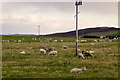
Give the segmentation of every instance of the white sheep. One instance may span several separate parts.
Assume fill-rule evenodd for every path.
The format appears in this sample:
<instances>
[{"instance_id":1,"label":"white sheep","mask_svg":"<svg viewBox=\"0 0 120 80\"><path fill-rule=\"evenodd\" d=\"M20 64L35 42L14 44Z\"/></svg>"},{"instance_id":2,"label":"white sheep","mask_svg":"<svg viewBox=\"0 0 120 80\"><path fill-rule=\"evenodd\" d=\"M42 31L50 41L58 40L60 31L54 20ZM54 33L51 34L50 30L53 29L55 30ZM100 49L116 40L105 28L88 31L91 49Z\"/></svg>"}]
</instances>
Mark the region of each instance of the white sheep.
<instances>
[{"instance_id":1,"label":"white sheep","mask_svg":"<svg viewBox=\"0 0 120 80\"><path fill-rule=\"evenodd\" d=\"M19 40L18 39L18 43L21 43L23 41Z\"/></svg>"},{"instance_id":2,"label":"white sheep","mask_svg":"<svg viewBox=\"0 0 120 80\"><path fill-rule=\"evenodd\" d=\"M94 40L94 42L97 42L97 40Z\"/></svg>"},{"instance_id":3,"label":"white sheep","mask_svg":"<svg viewBox=\"0 0 120 80\"><path fill-rule=\"evenodd\" d=\"M70 70L70 73L82 73L86 70L88 70L84 67L82 68L72 68L74 69Z\"/></svg>"},{"instance_id":4,"label":"white sheep","mask_svg":"<svg viewBox=\"0 0 120 80\"><path fill-rule=\"evenodd\" d=\"M63 49L68 49L68 46L63 46L62 45Z\"/></svg>"},{"instance_id":5,"label":"white sheep","mask_svg":"<svg viewBox=\"0 0 120 80\"><path fill-rule=\"evenodd\" d=\"M37 40L37 38L33 39L36 40Z\"/></svg>"},{"instance_id":6,"label":"white sheep","mask_svg":"<svg viewBox=\"0 0 120 80\"><path fill-rule=\"evenodd\" d=\"M94 43L91 43L91 45L94 45Z\"/></svg>"},{"instance_id":7,"label":"white sheep","mask_svg":"<svg viewBox=\"0 0 120 80\"><path fill-rule=\"evenodd\" d=\"M55 42L57 42L57 40L52 41Z\"/></svg>"},{"instance_id":8,"label":"white sheep","mask_svg":"<svg viewBox=\"0 0 120 80\"><path fill-rule=\"evenodd\" d=\"M79 58L84 59L85 59L85 58L82 53L79 53L78 56Z\"/></svg>"},{"instance_id":9,"label":"white sheep","mask_svg":"<svg viewBox=\"0 0 120 80\"><path fill-rule=\"evenodd\" d=\"M99 42L102 42L102 40L99 40Z\"/></svg>"},{"instance_id":10,"label":"white sheep","mask_svg":"<svg viewBox=\"0 0 120 80\"><path fill-rule=\"evenodd\" d=\"M78 52L80 52L80 49L77 49Z\"/></svg>"},{"instance_id":11,"label":"white sheep","mask_svg":"<svg viewBox=\"0 0 120 80\"><path fill-rule=\"evenodd\" d=\"M93 54L88 51L84 51L83 49L82 54L85 56L95 57L92 55Z\"/></svg>"},{"instance_id":12,"label":"white sheep","mask_svg":"<svg viewBox=\"0 0 120 80\"><path fill-rule=\"evenodd\" d=\"M84 43L88 42L86 41L88 40L82 40L79 42Z\"/></svg>"},{"instance_id":13,"label":"white sheep","mask_svg":"<svg viewBox=\"0 0 120 80\"><path fill-rule=\"evenodd\" d=\"M90 53L94 53L96 51L87 51Z\"/></svg>"},{"instance_id":14,"label":"white sheep","mask_svg":"<svg viewBox=\"0 0 120 80\"><path fill-rule=\"evenodd\" d=\"M63 42L63 40L59 40L62 42Z\"/></svg>"},{"instance_id":15,"label":"white sheep","mask_svg":"<svg viewBox=\"0 0 120 80\"><path fill-rule=\"evenodd\" d=\"M48 55L48 56L52 55L56 55L57 57L57 51L51 51Z\"/></svg>"},{"instance_id":16,"label":"white sheep","mask_svg":"<svg viewBox=\"0 0 120 80\"><path fill-rule=\"evenodd\" d=\"M44 49L40 49L40 53L46 54L46 51Z\"/></svg>"},{"instance_id":17,"label":"white sheep","mask_svg":"<svg viewBox=\"0 0 120 80\"><path fill-rule=\"evenodd\" d=\"M105 40L102 41L105 42Z\"/></svg>"},{"instance_id":18,"label":"white sheep","mask_svg":"<svg viewBox=\"0 0 120 80\"><path fill-rule=\"evenodd\" d=\"M34 38L31 39L34 40Z\"/></svg>"},{"instance_id":19,"label":"white sheep","mask_svg":"<svg viewBox=\"0 0 120 80\"><path fill-rule=\"evenodd\" d=\"M20 54L25 54L25 51L21 51L23 52L20 52Z\"/></svg>"},{"instance_id":20,"label":"white sheep","mask_svg":"<svg viewBox=\"0 0 120 80\"><path fill-rule=\"evenodd\" d=\"M109 42L112 42L112 40L109 40Z\"/></svg>"},{"instance_id":21,"label":"white sheep","mask_svg":"<svg viewBox=\"0 0 120 80\"><path fill-rule=\"evenodd\" d=\"M14 43L17 43L17 40L14 40Z\"/></svg>"},{"instance_id":22,"label":"white sheep","mask_svg":"<svg viewBox=\"0 0 120 80\"><path fill-rule=\"evenodd\" d=\"M11 41L7 40L5 41L9 43Z\"/></svg>"}]
</instances>

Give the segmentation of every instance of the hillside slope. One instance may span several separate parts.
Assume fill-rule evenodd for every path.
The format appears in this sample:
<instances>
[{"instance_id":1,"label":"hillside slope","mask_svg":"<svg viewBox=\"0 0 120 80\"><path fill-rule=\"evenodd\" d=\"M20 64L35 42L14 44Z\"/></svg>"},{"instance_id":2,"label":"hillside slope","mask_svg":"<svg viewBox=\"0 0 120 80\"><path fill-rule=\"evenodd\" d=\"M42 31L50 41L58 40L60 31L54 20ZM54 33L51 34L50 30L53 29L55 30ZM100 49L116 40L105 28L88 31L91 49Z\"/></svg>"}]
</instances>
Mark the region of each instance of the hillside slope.
<instances>
[{"instance_id":1,"label":"hillside slope","mask_svg":"<svg viewBox=\"0 0 120 80\"><path fill-rule=\"evenodd\" d=\"M89 35L94 36L120 36L119 32L120 28L108 27L95 27L97 28L92 28L82 29L78 30L79 36ZM58 33L46 35L45 36L59 37L74 37L76 35L76 31L75 30L73 31L61 33Z\"/></svg>"}]
</instances>

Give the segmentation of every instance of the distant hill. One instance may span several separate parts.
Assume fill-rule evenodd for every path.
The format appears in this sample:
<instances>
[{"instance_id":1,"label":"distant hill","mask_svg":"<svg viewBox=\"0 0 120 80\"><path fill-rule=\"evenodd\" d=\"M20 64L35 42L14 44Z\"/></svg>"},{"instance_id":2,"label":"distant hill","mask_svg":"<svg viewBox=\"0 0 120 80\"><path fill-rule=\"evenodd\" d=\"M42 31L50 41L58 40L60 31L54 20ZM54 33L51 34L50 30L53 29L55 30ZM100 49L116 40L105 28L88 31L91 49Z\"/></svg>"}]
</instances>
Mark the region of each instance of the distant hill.
<instances>
[{"instance_id":1,"label":"distant hill","mask_svg":"<svg viewBox=\"0 0 120 80\"><path fill-rule=\"evenodd\" d=\"M119 34L120 28L108 27L97 27L95 28L90 28L82 29L78 30L79 36L83 36L87 35L92 36L120 36L120 32ZM45 36L59 37L75 37L76 33L75 29L74 31L71 31L62 33L58 33L46 35Z\"/></svg>"},{"instance_id":2,"label":"distant hill","mask_svg":"<svg viewBox=\"0 0 120 80\"><path fill-rule=\"evenodd\" d=\"M120 36L120 31L119 33L120 29L120 28L108 27L98 27L94 28L90 28L82 29L78 30L79 36L99 36L97 37L102 36ZM41 35L39 36L48 37L75 37L76 33L75 29L74 31L72 31L61 33L57 33L45 35ZM13 34L11 35L18 36L37 36L39 35L29 34Z\"/></svg>"}]
</instances>

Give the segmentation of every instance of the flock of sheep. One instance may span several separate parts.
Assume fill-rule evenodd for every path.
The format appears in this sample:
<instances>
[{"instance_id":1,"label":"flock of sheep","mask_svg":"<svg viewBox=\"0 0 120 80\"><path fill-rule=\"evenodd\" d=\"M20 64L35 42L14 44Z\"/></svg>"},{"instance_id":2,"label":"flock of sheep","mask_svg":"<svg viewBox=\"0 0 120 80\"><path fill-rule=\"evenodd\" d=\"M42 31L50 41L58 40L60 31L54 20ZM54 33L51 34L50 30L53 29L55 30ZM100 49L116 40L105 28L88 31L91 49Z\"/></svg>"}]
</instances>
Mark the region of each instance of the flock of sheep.
<instances>
[{"instance_id":1,"label":"flock of sheep","mask_svg":"<svg viewBox=\"0 0 120 80\"><path fill-rule=\"evenodd\" d=\"M56 48L52 47L51 47L47 49L43 46L41 46L40 53L44 54L48 53L48 56L57 56L58 52L55 50L54 49ZM93 53L95 52L93 51L88 51L82 50L84 51L81 51L82 52L77 55L80 59L85 59L85 57L94 57ZM70 70L70 73L82 73L82 72L87 70L86 67L82 67L84 68L74 68ZM51 38L47 39L46 38L42 41L42 39L40 42L50 42L52 39ZM24 39L23 37L22 40L15 40L12 42L17 43L21 43L23 39L24 41ZM105 40L92 40L95 42L105 42ZM88 40L79 40L79 42L84 43L88 42L86 41ZM62 46L63 49L68 49L68 46ZM20 54L27 54L25 53L27 52L24 51L20 52ZM38 38L32 38L32 40L40 40L40 38L36 39ZM2 40L2 42L11 42L8 40ZM58 42L58 40L54 40L51 42ZM32 49L32 47L27 47L30 49ZM77 51L80 52L80 50L79 48ZM109 42L112 42L112 40L109 40ZM59 40L62 42L63 42L63 40Z\"/></svg>"},{"instance_id":2,"label":"flock of sheep","mask_svg":"<svg viewBox=\"0 0 120 80\"><path fill-rule=\"evenodd\" d=\"M34 41L38 40L38 41L42 43L42 42L46 43L53 42L58 42L58 40L57 39L53 40L50 38L45 38L42 40L39 38L33 38L30 40ZM7 42L10 43L8 42L21 43L23 40L23 43L25 39L23 38L20 40L16 40L12 41L8 40L3 40L0 42L7 43ZM93 42L104 42L106 41L101 39L99 40L93 40ZM86 40L79 40L78 42L82 43L86 43L88 41ZM63 42L65 40L62 39L60 40L59 41L59 42ZM109 42L112 42L112 40L109 40ZM30 41L29 40L29 42L30 42Z\"/></svg>"}]
</instances>

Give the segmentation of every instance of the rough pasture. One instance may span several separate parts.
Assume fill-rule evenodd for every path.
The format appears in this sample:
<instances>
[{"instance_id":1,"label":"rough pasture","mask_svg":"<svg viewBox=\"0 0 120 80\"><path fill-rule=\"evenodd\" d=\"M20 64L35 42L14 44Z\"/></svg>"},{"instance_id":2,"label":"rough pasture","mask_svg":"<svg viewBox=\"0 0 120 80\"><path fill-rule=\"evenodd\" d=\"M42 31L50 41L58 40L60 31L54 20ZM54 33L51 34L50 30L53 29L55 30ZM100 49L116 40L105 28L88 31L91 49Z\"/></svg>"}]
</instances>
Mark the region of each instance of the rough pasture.
<instances>
[{"instance_id":1,"label":"rough pasture","mask_svg":"<svg viewBox=\"0 0 120 80\"><path fill-rule=\"evenodd\" d=\"M11 42L7 43L3 43L2 48L2 74L3 78L118 78L118 45L117 40L112 41L114 42L109 42L109 40L108 40L105 42L94 42L95 39L85 39L84 37L84 40L88 40L88 42L86 43L78 43L78 47L81 51L84 50L88 50L95 51L94 56L93 58L89 57L85 59L79 59L79 57L76 57L75 54L75 40L74 38L58 38L54 37L50 39L54 40L57 39L58 41L58 42L40 43L39 41L32 41L32 37L24 37L24 41L21 42L23 43L17 43ZM48 53L44 54L44 55L39 52L39 49L42 47L40 46L44 46L48 48L53 47L55 47L55 51L56 49L58 52L57 56L48 56ZM83 68L81 67L85 67L88 69L81 74L70 74L70 70L74 68ZM3 39L12 41L17 39L19 40L23 38L23 35L22 37L20 36L17 38L13 36L11 37L12 36L5 37L7 36L3 36ZM63 50L62 45L64 45L68 46L68 49L64 49ZM18 54L22 51L24 51L27 53L25 54ZM63 39L63 42L59 42L61 39ZM27 47L32 47L32 49L28 49ZM31 43L27 43L30 39ZM91 43L94 43L94 45L91 45ZM43 39L45 38L40 38Z\"/></svg>"}]
</instances>

